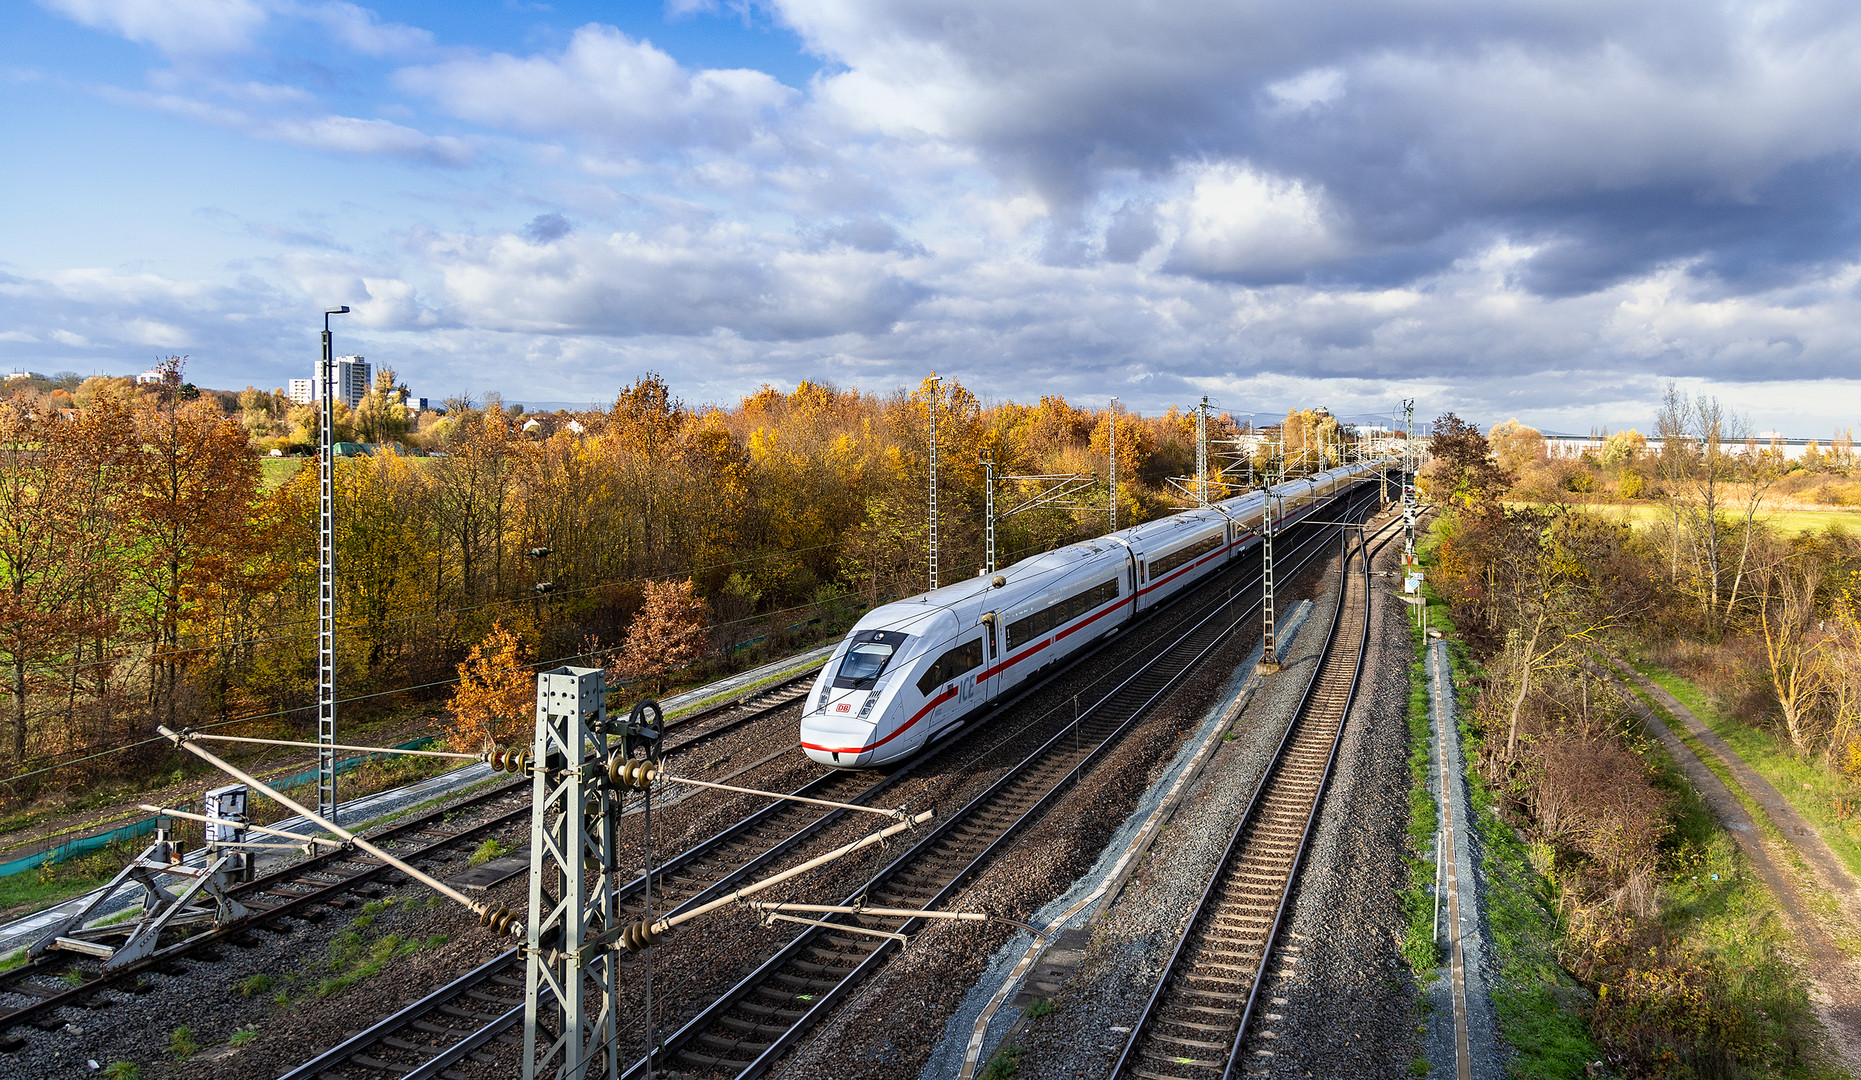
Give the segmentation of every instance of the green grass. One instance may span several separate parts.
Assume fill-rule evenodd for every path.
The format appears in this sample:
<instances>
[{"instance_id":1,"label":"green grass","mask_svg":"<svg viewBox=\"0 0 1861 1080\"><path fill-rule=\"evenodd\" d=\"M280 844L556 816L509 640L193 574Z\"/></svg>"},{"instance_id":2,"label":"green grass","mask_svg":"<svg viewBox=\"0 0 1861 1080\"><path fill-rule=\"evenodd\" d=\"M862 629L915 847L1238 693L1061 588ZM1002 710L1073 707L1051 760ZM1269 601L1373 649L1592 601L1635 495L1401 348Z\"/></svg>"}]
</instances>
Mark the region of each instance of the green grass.
<instances>
[{"instance_id":1,"label":"green grass","mask_svg":"<svg viewBox=\"0 0 1861 1080\"><path fill-rule=\"evenodd\" d=\"M261 475L261 490L268 492L281 486L312 460L306 457L289 457L279 458L263 457L259 459Z\"/></svg>"},{"instance_id":2,"label":"green grass","mask_svg":"<svg viewBox=\"0 0 1861 1080\"><path fill-rule=\"evenodd\" d=\"M0 958L0 972L10 971L23 966L31 960L26 948L20 948Z\"/></svg>"},{"instance_id":3,"label":"green grass","mask_svg":"<svg viewBox=\"0 0 1861 1080\"><path fill-rule=\"evenodd\" d=\"M1518 1051L1510 1070L1523 1080L1559 1080L1585 1076L1584 1065L1597 1058L1597 1049L1588 1032L1585 1014L1591 995L1557 963L1558 951L1565 934L1553 887L1531 866L1527 844L1495 813L1493 795L1476 774L1469 776L1474 808L1485 843L1480 869L1486 884L1488 926L1498 960L1499 977L1490 989L1504 1038Z\"/></svg>"},{"instance_id":4,"label":"green grass","mask_svg":"<svg viewBox=\"0 0 1861 1080\"><path fill-rule=\"evenodd\" d=\"M1716 823L1706 803L1665 748L1648 737L1636 748L1652 769L1654 784L1675 800L1671 818L1675 828L1664 844L1661 924L1668 933L1706 957L1726 976L1726 999L1741 1025L1736 1041L1746 1049L1743 1065L1760 1067L1763 1075L1810 1078L1845 1075L1826 1071L1810 1059L1819 1031L1805 980L1789 959L1795 944L1779 913L1779 904L1737 848L1736 842Z\"/></svg>"},{"instance_id":5,"label":"green grass","mask_svg":"<svg viewBox=\"0 0 1861 1080\"><path fill-rule=\"evenodd\" d=\"M106 1080L139 1080L141 1073L141 1065L125 1060L111 1061L99 1074Z\"/></svg>"},{"instance_id":6,"label":"green grass","mask_svg":"<svg viewBox=\"0 0 1861 1080\"><path fill-rule=\"evenodd\" d=\"M1799 532L1820 533L1832 527L1851 532L1861 531L1861 508L1831 507L1826 510L1807 510L1797 509L1761 511L1757 516L1758 521L1786 534ZM1646 528L1672 520L1672 515L1665 505L1645 502L1620 504L1589 504L1583 507L1609 519L1625 522L1637 528ZM1509 501L1508 505L1527 505Z\"/></svg>"},{"instance_id":7,"label":"green grass","mask_svg":"<svg viewBox=\"0 0 1861 1080\"><path fill-rule=\"evenodd\" d=\"M1019 1074L1020 1061L1026 1050L1010 1042L998 1049L978 1075L978 1080L1007 1080Z\"/></svg>"},{"instance_id":8,"label":"green grass","mask_svg":"<svg viewBox=\"0 0 1861 1080\"><path fill-rule=\"evenodd\" d=\"M36 911L90 891L107 883L118 873L118 868L98 868L94 870L85 865L95 861L86 859L60 865L50 880L41 880L41 875L30 870L0 878L0 917L22 911Z\"/></svg>"},{"instance_id":9,"label":"green grass","mask_svg":"<svg viewBox=\"0 0 1861 1080\"><path fill-rule=\"evenodd\" d=\"M250 1044L259 1038L260 1032L254 1027L244 1027L235 1031L228 1039L228 1044L236 1047Z\"/></svg>"},{"instance_id":10,"label":"green grass","mask_svg":"<svg viewBox=\"0 0 1861 1080\"><path fill-rule=\"evenodd\" d=\"M178 1027L171 1033L169 1043L169 1054L179 1060L184 1060L196 1054L200 1047L193 1029L185 1024Z\"/></svg>"},{"instance_id":11,"label":"green grass","mask_svg":"<svg viewBox=\"0 0 1861 1080\"><path fill-rule=\"evenodd\" d=\"M1816 829L1849 871L1861 877L1861 814L1851 809L1861 804L1861 785L1801 756L1784 738L1726 715L1709 696L1688 680L1665 669L1637 661L1635 667L1687 707L1757 773L1771 783L1791 806ZM1711 767L1719 764L1717 756L1707 751L1699 756ZM1850 808L1846 817L1838 811L1838 805ZM1743 790L1737 784L1730 784L1735 792ZM1768 822L1768 814L1759 819Z\"/></svg>"},{"instance_id":12,"label":"green grass","mask_svg":"<svg viewBox=\"0 0 1861 1080\"><path fill-rule=\"evenodd\" d=\"M265 995L275 987L277 980L272 974L260 973L248 977L235 984L242 997L250 998Z\"/></svg>"},{"instance_id":13,"label":"green grass","mask_svg":"<svg viewBox=\"0 0 1861 1080\"><path fill-rule=\"evenodd\" d=\"M1028 1019L1037 1019L1051 1014L1057 1010L1057 1007L1051 998L1035 997L1022 1012Z\"/></svg>"},{"instance_id":14,"label":"green grass","mask_svg":"<svg viewBox=\"0 0 1861 1080\"><path fill-rule=\"evenodd\" d=\"M760 679L679 707L667 713L666 720L674 720L702 710L714 704L750 694L761 688L784 681L803 671L820 667L823 661L818 658L804 663L791 666L770 674ZM819 646L810 646L808 651Z\"/></svg>"},{"instance_id":15,"label":"green grass","mask_svg":"<svg viewBox=\"0 0 1861 1080\"><path fill-rule=\"evenodd\" d=\"M1517 1051L1507 1074L1520 1080L1563 1080L1585 1076L1585 1065L1599 1056L1589 1033L1586 1012L1592 997L1557 961L1567 931L1559 914L1555 887L1533 868L1527 843L1497 814L1495 797L1477 772L1468 772L1472 814L1483 842L1478 871L1485 884L1485 914L1499 973L1488 988L1499 1018L1501 1036ZM1456 636L1444 605L1427 585L1426 625L1441 630L1448 645L1464 760L1477 760L1482 736L1471 724L1473 679L1480 674ZM1425 565L1431 563L1432 533L1421 547ZM1414 730L1412 683L1411 736Z\"/></svg>"},{"instance_id":16,"label":"green grass","mask_svg":"<svg viewBox=\"0 0 1861 1080\"><path fill-rule=\"evenodd\" d=\"M484 864L495 858L506 854L509 850L501 844L494 838L488 838L481 843L468 858L468 865L476 867Z\"/></svg>"}]
</instances>

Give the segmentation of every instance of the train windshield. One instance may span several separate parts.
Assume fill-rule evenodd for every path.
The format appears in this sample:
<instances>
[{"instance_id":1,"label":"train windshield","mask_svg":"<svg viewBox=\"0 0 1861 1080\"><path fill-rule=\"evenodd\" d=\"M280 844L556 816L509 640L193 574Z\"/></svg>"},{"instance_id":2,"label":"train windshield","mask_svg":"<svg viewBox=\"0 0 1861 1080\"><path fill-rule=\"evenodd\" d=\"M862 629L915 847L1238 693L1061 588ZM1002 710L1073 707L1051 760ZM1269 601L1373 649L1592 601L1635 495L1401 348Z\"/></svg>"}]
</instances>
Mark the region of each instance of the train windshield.
<instances>
[{"instance_id":1,"label":"train windshield","mask_svg":"<svg viewBox=\"0 0 1861 1080\"><path fill-rule=\"evenodd\" d=\"M907 635L891 631L864 631L856 634L843 659L833 681L835 687L845 689L870 690L903 644Z\"/></svg>"}]
</instances>

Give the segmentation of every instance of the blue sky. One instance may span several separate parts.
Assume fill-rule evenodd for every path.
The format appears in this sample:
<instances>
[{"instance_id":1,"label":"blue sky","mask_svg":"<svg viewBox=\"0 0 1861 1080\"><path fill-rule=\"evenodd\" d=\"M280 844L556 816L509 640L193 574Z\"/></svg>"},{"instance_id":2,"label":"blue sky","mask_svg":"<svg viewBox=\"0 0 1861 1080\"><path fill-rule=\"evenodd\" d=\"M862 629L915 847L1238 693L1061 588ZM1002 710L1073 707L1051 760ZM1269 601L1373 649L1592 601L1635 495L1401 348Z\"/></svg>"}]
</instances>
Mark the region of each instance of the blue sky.
<instances>
[{"instance_id":1,"label":"blue sky","mask_svg":"<svg viewBox=\"0 0 1861 1080\"><path fill-rule=\"evenodd\" d=\"M689 401L717 401L806 378L887 390L938 369L989 397L1027 399L1048 391L1154 411L1206 395L1235 412L1324 403L1343 412L1385 412L1402 396L1490 421L1512 415L1557 430L1645 423L1666 380L1726 398L1758 427L1824 435L1860 412L1861 14L1849 3L1560 0L1473 3L940 0L674 0L670 4L351 4L337 0L44 0L0 6L0 369L128 373L171 351L207 386L276 386L309 369L321 307L349 303L338 346L393 367L423 396L500 391L510 400L601 401L645 370L660 370Z\"/></svg>"}]
</instances>

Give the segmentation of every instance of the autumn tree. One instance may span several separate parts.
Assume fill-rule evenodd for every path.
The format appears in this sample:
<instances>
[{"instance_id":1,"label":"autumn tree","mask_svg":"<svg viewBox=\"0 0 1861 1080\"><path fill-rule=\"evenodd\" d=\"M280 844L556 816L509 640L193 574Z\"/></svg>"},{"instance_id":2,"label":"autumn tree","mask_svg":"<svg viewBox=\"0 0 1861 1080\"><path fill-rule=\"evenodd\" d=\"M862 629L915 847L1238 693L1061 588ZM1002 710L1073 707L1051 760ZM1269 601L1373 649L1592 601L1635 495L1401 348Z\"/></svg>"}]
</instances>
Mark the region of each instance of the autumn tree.
<instances>
[{"instance_id":1,"label":"autumn tree","mask_svg":"<svg viewBox=\"0 0 1861 1080\"><path fill-rule=\"evenodd\" d=\"M536 705L536 681L530 651L523 641L498 621L457 667L459 681L447 708L448 719L444 726L450 745L462 752L473 752L518 738L523 724L534 716Z\"/></svg>"},{"instance_id":2,"label":"autumn tree","mask_svg":"<svg viewBox=\"0 0 1861 1080\"><path fill-rule=\"evenodd\" d=\"M646 582L643 587L644 602L629 628L622 650L620 662L623 673L657 690L667 676L684 668L702 656L705 649L708 606L704 600L694 596L692 581Z\"/></svg>"},{"instance_id":3,"label":"autumn tree","mask_svg":"<svg viewBox=\"0 0 1861 1080\"><path fill-rule=\"evenodd\" d=\"M1450 412L1435 420L1429 447L1431 459L1421 472L1419 482L1430 498L1439 503L1453 501L1470 506L1493 501L1506 487L1505 477L1494 461L1490 443L1478 428Z\"/></svg>"},{"instance_id":4,"label":"autumn tree","mask_svg":"<svg viewBox=\"0 0 1861 1080\"><path fill-rule=\"evenodd\" d=\"M68 423L54 415L35 418L15 402L0 402L0 662L5 663L5 690L11 727L11 772L23 767L28 751L31 696L49 691L61 673L68 674L74 693L84 644L105 634L115 622L107 582L112 576L110 537L117 507L109 481L129 450L127 416L118 403L104 402Z\"/></svg>"},{"instance_id":5,"label":"autumn tree","mask_svg":"<svg viewBox=\"0 0 1861 1080\"><path fill-rule=\"evenodd\" d=\"M126 471L127 503L125 538L129 545L128 576L138 595L134 608L147 632L150 714L174 726L183 671L196 652L184 647L183 634L192 619L213 616L212 607L228 598L217 586L236 586L244 560L262 538L254 534L252 515L259 479L256 457L241 426L220 414L217 404L201 399L185 400L178 385L181 357L165 361L165 391L139 399L134 416L135 437L140 446Z\"/></svg>"},{"instance_id":6,"label":"autumn tree","mask_svg":"<svg viewBox=\"0 0 1861 1080\"><path fill-rule=\"evenodd\" d=\"M374 384L356 406L352 420L357 434L363 442L378 444L398 443L406 439L410 428L410 418L407 406L408 387L399 383L394 368L384 368L377 372Z\"/></svg>"}]
</instances>

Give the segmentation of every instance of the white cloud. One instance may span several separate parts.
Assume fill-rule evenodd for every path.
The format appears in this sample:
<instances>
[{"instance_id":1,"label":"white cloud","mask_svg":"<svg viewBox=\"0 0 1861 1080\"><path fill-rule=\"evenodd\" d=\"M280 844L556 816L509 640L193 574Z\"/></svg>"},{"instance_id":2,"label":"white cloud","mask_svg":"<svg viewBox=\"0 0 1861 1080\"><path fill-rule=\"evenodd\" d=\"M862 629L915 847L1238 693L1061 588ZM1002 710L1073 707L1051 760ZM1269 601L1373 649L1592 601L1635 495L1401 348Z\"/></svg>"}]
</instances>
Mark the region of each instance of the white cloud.
<instances>
[{"instance_id":1,"label":"white cloud","mask_svg":"<svg viewBox=\"0 0 1861 1080\"><path fill-rule=\"evenodd\" d=\"M253 0L38 0L41 4L86 26L112 31L129 40L150 45L171 56L198 56L246 51L252 47L254 36L268 19L267 5Z\"/></svg>"},{"instance_id":2,"label":"white cloud","mask_svg":"<svg viewBox=\"0 0 1861 1080\"><path fill-rule=\"evenodd\" d=\"M398 23L383 23L375 11L338 0L311 6L304 12L310 19L323 25L336 40L367 56L390 56L422 51L432 48L434 41L431 31Z\"/></svg>"},{"instance_id":3,"label":"white cloud","mask_svg":"<svg viewBox=\"0 0 1861 1080\"><path fill-rule=\"evenodd\" d=\"M1323 193L1300 181L1266 176L1248 166L1232 163L1212 163L1188 170L1192 185L1188 195L1163 205L1161 213L1174 222L1177 236L1165 268L1176 271L1214 277L1265 279L1300 273L1331 261L1348 252L1335 211L1329 207Z\"/></svg>"},{"instance_id":4,"label":"white cloud","mask_svg":"<svg viewBox=\"0 0 1861 1080\"><path fill-rule=\"evenodd\" d=\"M478 123L539 135L580 137L649 151L687 145L740 146L756 135L768 113L792 101L796 94L768 75L754 70L689 70L647 41L636 41L613 27L591 24L578 29L561 55L518 57L503 53L402 70L396 80L403 89L431 98L453 115Z\"/></svg>"},{"instance_id":5,"label":"white cloud","mask_svg":"<svg viewBox=\"0 0 1861 1080\"><path fill-rule=\"evenodd\" d=\"M103 88L98 91L102 97L119 103L156 108L200 122L267 140L328 152L391 157L446 167L466 166L476 158L476 151L470 141L452 136L435 136L386 120L333 115L270 115L218 104L183 94L131 92Z\"/></svg>"},{"instance_id":6,"label":"white cloud","mask_svg":"<svg viewBox=\"0 0 1861 1080\"><path fill-rule=\"evenodd\" d=\"M1308 70L1288 79L1268 84L1265 89L1267 94L1282 111L1301 112L1336 101L1343 96L1348 78L1340 68L1327 66Z\"/></svg>"}]
</instances>

